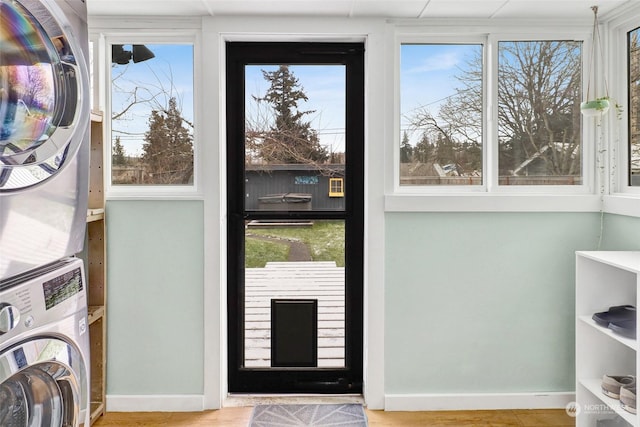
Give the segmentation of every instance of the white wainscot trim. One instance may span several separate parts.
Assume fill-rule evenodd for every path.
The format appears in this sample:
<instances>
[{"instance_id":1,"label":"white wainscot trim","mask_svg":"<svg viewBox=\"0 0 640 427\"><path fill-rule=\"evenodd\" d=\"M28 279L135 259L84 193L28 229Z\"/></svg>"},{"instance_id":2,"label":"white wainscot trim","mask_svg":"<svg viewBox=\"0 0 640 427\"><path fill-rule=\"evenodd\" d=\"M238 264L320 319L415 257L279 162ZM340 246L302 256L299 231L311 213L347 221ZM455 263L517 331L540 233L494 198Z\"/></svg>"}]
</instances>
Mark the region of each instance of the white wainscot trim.
<instances>
[{"instance_id":1,"label":"white wainscot trim","mask_svg":"<svg viewBox=\"0 0 640 427\"><path fill-rule=\"evenodd\" d=\"M471 193L461 194L425 194L385 195L385 212L598 212L602 207L600 196L594 195L561 194L553 195L525 194L499 194Z\"/></svg>"},{"instance_id":2,"label":"white wainscot trim","mask_svg":"<svg viewBox=\"0 0 640 427\"><path fill-rule=\"evenodd\" d=\"M385 411L426 411L449 410L487 410L510 409L564 409L570 403L575 401L575 392L543 392L539 393L508 393L450 394L385 394Z\"/></svg>"},{"instance_id":3,"label":"white wainscot trim","mask_svg":"<svg viewBox=\"0 0 640 427\"><path fill-rule=\"evenodd\" d=\"M106 408L107 412L195 412L204 410L204 395L106 395Z\"/></svg>"}]
</instances>

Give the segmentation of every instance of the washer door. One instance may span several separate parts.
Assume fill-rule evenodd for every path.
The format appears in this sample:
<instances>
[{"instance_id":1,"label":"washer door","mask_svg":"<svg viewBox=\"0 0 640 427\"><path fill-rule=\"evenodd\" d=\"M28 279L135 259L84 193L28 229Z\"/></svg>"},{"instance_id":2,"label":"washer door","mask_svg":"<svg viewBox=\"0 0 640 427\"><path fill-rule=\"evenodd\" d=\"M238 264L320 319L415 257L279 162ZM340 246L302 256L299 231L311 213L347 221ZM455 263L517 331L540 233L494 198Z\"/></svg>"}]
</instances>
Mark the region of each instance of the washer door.
<instances>
[{"instance_id":1,"label":"washer door","mask_svg":"<svg viewBox=\"0 0 640 427\"><path fill-rule=\"evenodd\" d=\"M8 192L29 187L44 181L58 172L77 151L89 121L87 108L82 108L87 98L88 79L82 50L75 39L63 30L68 24L63 23L64 15L55 4L44 0L37 2L30 0L0 0L0 192Z\"/></svg>"},{"instance_id":2,"label":"washer door","mask_svg":"<svg viewBox=\"0 0 640 427\"><path fill-rule=\"evenodd\" d=\"M86 388L87 377L82 358L76 347L56 338L41 338L33 341L27 341L12 347L0 354L0 425L12 427L75 427L80 425L80 409L88 399Z\"/></svg>"}]
</instances>

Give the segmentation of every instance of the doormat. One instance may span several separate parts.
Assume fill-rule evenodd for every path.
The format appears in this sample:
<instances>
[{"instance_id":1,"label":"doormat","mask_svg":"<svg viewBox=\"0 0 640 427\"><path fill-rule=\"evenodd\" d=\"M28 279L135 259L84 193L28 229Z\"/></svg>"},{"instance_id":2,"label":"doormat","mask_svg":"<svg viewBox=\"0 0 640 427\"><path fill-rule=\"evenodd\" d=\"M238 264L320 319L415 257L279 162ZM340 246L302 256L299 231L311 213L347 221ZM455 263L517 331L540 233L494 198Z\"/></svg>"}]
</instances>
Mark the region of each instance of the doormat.
<instances>
[{"instance_id":1,"label":"doormat","mask_svg":"<svg viewBox=\"0 0 640 427\"><path fill-rule=\"evenodd\" d=\"M254 407L250 422L248 427L276 427L291 426L324 427L332 426L365 427L368 425L366 416L363 409L362 405L358 404L273 404L271 405L258 405Z\"/></svg>"}]
</instances>

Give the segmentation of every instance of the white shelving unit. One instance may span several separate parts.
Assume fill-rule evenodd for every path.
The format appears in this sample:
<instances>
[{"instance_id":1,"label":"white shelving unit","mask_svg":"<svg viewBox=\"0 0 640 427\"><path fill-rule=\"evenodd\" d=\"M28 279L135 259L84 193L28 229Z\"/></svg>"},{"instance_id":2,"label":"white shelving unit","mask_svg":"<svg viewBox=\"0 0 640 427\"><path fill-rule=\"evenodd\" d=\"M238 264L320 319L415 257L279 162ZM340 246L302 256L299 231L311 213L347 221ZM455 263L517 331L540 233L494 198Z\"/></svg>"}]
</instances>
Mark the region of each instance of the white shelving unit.
<instances>
[{"instance_id":1,"label":"white shelving unit","mask_svg":"<svg viewBox=\"0 0 640 427\"><path fill-rule=\"evenodd\" d=\"M640 252L626 251L576 252L576 400L579 405L576 426L596 426L597 420L621 416L629 425L640 426L639 417L622 409L619 400L606 397L601 390L602 375L637 375L640 358L637 340L624 337L596 324L592 319L592 315L597 312L607 311L611 306L630 304L638 307L640 291Z\"/></svg>"}]
</instances>

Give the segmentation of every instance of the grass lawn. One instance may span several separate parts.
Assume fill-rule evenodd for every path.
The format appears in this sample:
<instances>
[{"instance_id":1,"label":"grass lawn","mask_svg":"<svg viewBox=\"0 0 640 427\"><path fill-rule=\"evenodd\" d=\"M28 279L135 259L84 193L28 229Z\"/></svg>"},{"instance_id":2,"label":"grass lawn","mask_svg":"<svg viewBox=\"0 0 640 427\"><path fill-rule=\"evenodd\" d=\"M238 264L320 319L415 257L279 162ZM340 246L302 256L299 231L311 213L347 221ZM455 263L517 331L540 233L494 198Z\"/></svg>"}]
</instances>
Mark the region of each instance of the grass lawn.
<instances>
[{"instance_id":1,"label":"grass lawn","mask_svg":"<svg viewBox=\"0 0 640 427\"><path fill-rule=\"evenodd\" d=\"M248 233L258 235L299 241L308 245L313 261L335 261L337 266L344 267L344 250L345 232L344 221L314 221L313 227L305 228L286 227L262 229L249 229ZM264 263L268 261L287 261L288 247L284 244L286 254L282 255L281 243L265 242L247 237L246 242L246 249L247 267L264 267Z\"/></svg>"},{"instance_id":2,"label":"grass lawn","mask_svg":"<svg viewBox=\"0 0 640 427\"><path fill-rule=\"evenodd\" d=\"M267 261L287 261L289 252L289 245L282 243L268 242L251 238L247 238L245 242L246 251L245 262L245 268L264 268Z\"/></svg>"}]
</instances>

